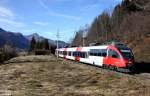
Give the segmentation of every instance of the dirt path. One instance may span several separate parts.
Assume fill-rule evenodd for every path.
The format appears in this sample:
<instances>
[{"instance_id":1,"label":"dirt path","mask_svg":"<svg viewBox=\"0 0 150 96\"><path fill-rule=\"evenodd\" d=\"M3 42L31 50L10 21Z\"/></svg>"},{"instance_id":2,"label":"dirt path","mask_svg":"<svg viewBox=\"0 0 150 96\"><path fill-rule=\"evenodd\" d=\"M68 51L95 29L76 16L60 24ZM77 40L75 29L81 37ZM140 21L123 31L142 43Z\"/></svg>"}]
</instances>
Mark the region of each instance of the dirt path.
<instances>
[{"instance_id":1,"label":"dirt path","mask_svg":"<svg viewBox=\"0 0 150 96\"><path fill-rule=\"evenodd\" d=\"M126 96L150 96L150 84L149 82L145 82L141 79L135 76L132 76L102 69L84 64L76 63L69 61L58 60L53 56L26 56L28 57L23 57L15 58L9 61L12 63L5 64L1 64L0 67L0 96L10 96L10 94L13 96ZM17 62L19 63L14 63Z\"/></svg>"}]
</instances>

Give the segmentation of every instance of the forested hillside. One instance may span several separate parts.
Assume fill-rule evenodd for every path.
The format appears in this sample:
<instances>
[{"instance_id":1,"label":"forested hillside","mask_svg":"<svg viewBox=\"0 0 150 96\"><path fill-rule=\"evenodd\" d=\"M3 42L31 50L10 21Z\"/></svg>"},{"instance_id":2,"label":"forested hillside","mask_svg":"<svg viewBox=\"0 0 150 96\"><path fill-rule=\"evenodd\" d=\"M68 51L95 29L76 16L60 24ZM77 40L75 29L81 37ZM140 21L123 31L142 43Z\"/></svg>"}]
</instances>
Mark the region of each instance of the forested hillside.
<instances>
[{"instance_id":1,"label":"forested hillside","mask_svg":"<svg viewBox=\"0 0 150 96\"><path fill-rule=\"evenodd\" d=\"M150 1L148 0L123 0L122 3L116 6L113 11L112 14L108 14L110 13L104 11L103 13L96 17L90 26L90 27L85 28L81 29L77 32L75 37L71 44L74 46L82 46L83 44L83 34L86 33L86 35L84 38L84 42L87 47L90 43L102 43L106 41L115 40L122 42L126 44L133 50L135 57L136 62L150 62L150 17Z\"/></svg>"}]
</instances>

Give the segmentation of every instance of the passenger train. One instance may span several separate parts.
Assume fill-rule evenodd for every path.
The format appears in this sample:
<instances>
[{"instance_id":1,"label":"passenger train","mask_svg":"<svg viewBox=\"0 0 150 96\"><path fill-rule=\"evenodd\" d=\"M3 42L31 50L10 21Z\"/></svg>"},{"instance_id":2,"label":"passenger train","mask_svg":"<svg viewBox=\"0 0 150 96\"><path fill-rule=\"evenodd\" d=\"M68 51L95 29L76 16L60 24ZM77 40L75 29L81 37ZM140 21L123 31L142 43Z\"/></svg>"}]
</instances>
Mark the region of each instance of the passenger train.
<instances>
[{"instance_id":1,"label":"passenger train","mask_svg":"<svg viewBox=\"0 0 150 96\"><path fill-rule=\"evenodd\" d=\"M74 60L76 61L85 63L97 66L111 69L123 72L129 72L133 71L134 67L134 56L131 49L124 45L125 44L119 43L114 43L110 44L96 46L82 47L64 48L60 48L56 49L56 56L58 53L58 56L63 58L66 59Z\"/></svg>"}]
</instances>

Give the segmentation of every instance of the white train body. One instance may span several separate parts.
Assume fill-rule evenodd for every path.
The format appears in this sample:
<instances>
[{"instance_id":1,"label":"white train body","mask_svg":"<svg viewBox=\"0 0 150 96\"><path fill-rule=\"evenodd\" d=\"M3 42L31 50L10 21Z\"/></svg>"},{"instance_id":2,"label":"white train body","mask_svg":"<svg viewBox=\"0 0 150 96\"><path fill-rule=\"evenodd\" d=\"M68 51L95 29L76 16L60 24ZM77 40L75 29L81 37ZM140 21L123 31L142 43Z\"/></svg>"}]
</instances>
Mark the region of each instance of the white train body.
<instances>
[{"instance_id":1,"label":"white train body","mask_svg":"<svg viewBox=\"0 0 150 96\"><path fill-rule=\"evenodd\" d=\"M68 59L77 61L90 64L98 66L110 66L117 67L126 68L132 65L133 65L134 60L132 52L129 48L126 47L122 48L119 49L112 45L101 45L103 46L98 46L82 47L65 48L56 49L57 52L58 50L58 56L64 58L64 59Z\"/></svg>"}]
</instances>

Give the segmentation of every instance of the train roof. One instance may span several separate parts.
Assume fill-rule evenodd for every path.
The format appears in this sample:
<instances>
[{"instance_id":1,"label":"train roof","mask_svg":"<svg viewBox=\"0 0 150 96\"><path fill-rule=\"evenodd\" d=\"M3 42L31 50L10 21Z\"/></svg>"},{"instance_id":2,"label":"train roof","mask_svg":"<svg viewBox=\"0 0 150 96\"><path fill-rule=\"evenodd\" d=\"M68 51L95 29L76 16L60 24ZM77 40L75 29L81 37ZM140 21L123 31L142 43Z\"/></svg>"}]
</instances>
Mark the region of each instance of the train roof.
<instances>
[{"instance_id":1,"label":"train roof","mask_svg":"<svg viewBox=\"0 0 150 96\"><path fill-rule=\"evenodd\" d=\"M80 48L85 49L92 49L90 48L97 49L105 49L110 45L102 45L100 46L91 46L79 47L75 47L65 48L61 48L57 49L59 50L72 49Z\"/></svg>"},{"instance_id":2,"label":"train roof","mask_svg":"<svg viewBox=\"0 0 150 96\"><path fill-rule=\"evenodd\" d=\"M112 43L104 44L104 45L97 45L97 46L85 46L85 47L83 47L81 46L81 47L69 47L69 48L60 48L58 50L62 50L62 51L64 50L67 49L67 50L75 50L76 48L82 48L82 49L88 50L88 49L92 49L93 48L93 49L105 49L108 48L109 46L114 46L115 48L117 48L117 49L130 49L130 48L128 48L126 45L123 44L123 43L120 43L120 42L112 42ZM57 50L57 49L56 50Z\"/></svg>"}]
</instances>

